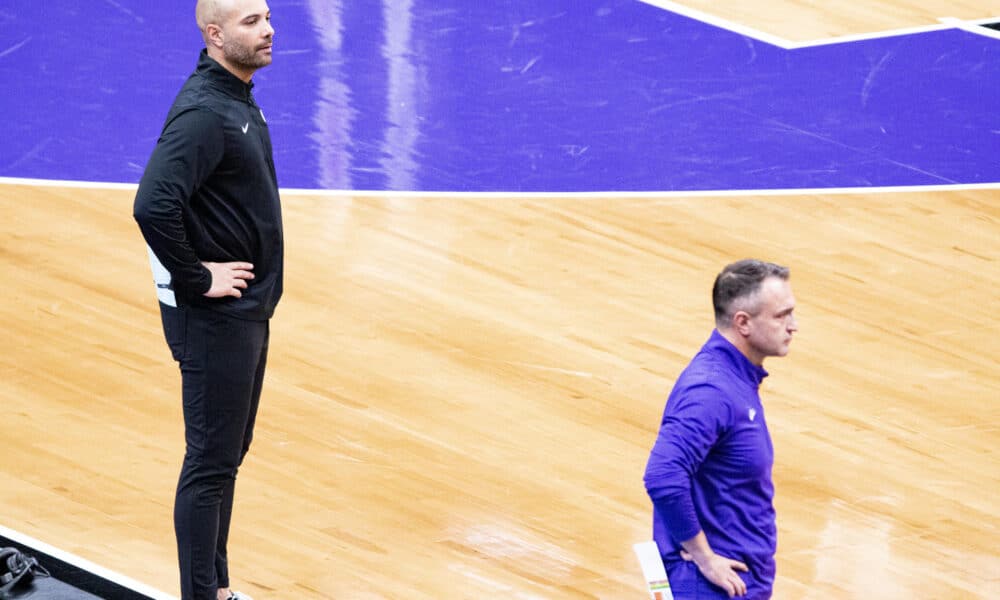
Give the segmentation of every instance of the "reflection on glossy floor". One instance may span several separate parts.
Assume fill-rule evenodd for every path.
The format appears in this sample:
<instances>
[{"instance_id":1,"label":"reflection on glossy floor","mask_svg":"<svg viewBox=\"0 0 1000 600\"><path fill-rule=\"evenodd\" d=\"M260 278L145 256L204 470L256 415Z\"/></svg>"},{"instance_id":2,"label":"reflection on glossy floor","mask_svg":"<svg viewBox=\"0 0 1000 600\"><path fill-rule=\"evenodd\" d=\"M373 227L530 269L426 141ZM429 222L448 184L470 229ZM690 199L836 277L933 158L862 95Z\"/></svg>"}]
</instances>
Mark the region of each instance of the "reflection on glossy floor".
<instances>
[{"instance_id":1,"label":"reflection on glossy floor","mask_svg":"<svg viewBox=\"0 0 1000 600\"><path fill-rule=\"evenodd\" d=\"M270 0L275 28L274 65L256 73L254 93L271 124L279 182L286 188L398 191L632 191L812 188L989 183L998 181L995 84L1000 78L1000 38L957 28L791 50L745 34L759 19L786 20L788 29L812 31L809 21L852 33L878 31L885 4L764 1L713 3L712 14L730 19L735 31L635 0L511 0L471 3L467 0ZM9 92L0 96L0 177L137 183L180 83L191 73L202 44L190 13L169 2L94 2L87 5L87 27L80 27L81 11L77 0L6 0L0 15L0 81ZM889 18L937 27L935 19L919 8L896 2ZM962 0L938 16L1000 16L999 0L983 3L978 14ZM931 16L945 9L938 0L926 4Z\"/></svg>"},{"instance_id":2,"label":"reflection on glossy floor","mask_svg":"<svg viewBox=\"0 0 1000 600\"><path fill-rule=\"evenodd\" d=\"M1000 460L1000 303L994 285L1000 273L1000 191L979 191L866 195L679 198L436 198L285 195L288 291L273 324L272 356L255 446L240 476L231 561L237 585L260 599L643 598L646 593L630 545L649 536L650 515L640 476L671 381L710 332L709 287L719 266L750 254L791 265L802 327L789 358L771 361L763 394L777 449L779 599L988 599L1000 595ZM170 502L182 451L178 376L161 337L144 248L130 216L132 191L7 186L0 187L0 281L4 281L0 320L8 342L0 361L1 514L14 528L156 587L176 594Z\"/></svg>"}]
</instances>

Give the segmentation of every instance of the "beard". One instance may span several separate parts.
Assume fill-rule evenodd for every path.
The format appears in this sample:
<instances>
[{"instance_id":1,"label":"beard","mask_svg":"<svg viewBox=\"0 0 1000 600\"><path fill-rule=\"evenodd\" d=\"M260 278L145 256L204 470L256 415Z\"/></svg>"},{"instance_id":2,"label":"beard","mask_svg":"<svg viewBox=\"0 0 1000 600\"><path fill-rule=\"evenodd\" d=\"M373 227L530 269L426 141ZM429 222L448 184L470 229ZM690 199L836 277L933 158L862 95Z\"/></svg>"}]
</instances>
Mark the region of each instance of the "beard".
<instances>
[{"instance_id":1,"label":"beard","mask_svg":"<svg viewBox=\"0 0 1000 600\"><path fill-rule=\"evenodd\" d=\"M230 39L223 43L223 52L226 59L232 64L245 69L255 70L271 64L272 58L270 54L259 53L257 47L252 47L240 44L238 41Z\"/></svg>"}]
</instances>

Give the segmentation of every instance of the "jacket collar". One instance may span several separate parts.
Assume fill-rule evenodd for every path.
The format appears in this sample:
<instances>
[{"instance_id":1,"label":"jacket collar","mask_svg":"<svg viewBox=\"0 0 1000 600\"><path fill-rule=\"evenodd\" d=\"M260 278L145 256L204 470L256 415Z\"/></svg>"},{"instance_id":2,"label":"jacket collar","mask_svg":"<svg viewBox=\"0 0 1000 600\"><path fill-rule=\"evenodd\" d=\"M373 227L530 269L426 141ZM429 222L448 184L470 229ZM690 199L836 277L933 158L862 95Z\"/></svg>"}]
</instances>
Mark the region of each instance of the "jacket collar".
<instances>
[{"instance_id":1,"label":"jacket collar","mask_svg":"<svg viewBox=\"0 0 1000 600\"><path fill-rule=\"evenodd\" d=\"M196 72L212 82L214 86L237 99L244 101L251 101L251 91L254 86L253 82L245 83L208 55L206 49L202 49L200 54Z\"/></svg>"},{"instance_id":2,"label":"jacket collar","mask_svg":"<svg viewBox=\"0 0 1000 600\"><path fill-rule=\"evenodd\" d=\"M705 348L725 357L726 361L741 378L752 384L755 388L759 386L763 379L768 376L768 372L761 366L755 365L716 329L705 344Z\"/></svg>"}]
</instances>

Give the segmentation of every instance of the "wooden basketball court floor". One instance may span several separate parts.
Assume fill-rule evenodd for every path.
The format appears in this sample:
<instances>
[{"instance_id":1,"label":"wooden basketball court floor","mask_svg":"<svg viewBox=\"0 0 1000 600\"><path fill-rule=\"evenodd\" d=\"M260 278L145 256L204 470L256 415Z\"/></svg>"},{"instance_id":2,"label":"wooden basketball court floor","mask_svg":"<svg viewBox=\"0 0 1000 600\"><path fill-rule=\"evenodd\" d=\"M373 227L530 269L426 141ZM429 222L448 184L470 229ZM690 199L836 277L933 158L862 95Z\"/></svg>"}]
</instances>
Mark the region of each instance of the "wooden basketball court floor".
<instances>
[{"instance_id":1,"label":"wooden basketball court floor","mask_svg":"<svg viewBox=\"0 0 1000 600\"><path fill-rule=\"evenodd\" d=\"M283 198L287 241L286 295L273 322L269 371L253 449L240 475L231 543L235 585L259 598L647 598L631 545L650 537L650 508L640 479L670 385L712 329L709 290L715 273L730 260L752 255L790 265L801 327L788 358L770 359L763 394L775 444L779 542L776 598L993 598L1000 594L1000 299L1000 186L886 192L539 196L286 193ZM133 187L0 185L0 280L3 286L0 320L7 341L0 359L1 516L4 524L158 589L177 594L171 507L183 446L178 373L163 342L143 243L130 216Z\"/></svg>"},{"instance_id":2,"label":"wooden basketball court floor","mask_svg":"<svg viewBox=\"0 0 1000 600\"><path fill-rule=\"evenodd\" d=\"M996 189L916 193L634 198L449 198L287 195L287 293L273 324L272 356L255 446L240 476L232 545L238 585L264 598L641 598L645 592L630 544L648 538L651 516L640 478L672 380L711 330L708 294L714 272L734 257L759 256L790 265L802 324L790 357L771 360L763 392L777 451L779 598L990 598L1000 591L1000 462L1000 333L997 292L1000 205ZM179 378L162 340L142 242L130 217L131 190L1 186L0 269L5 290L0 316L8 343L0 363L4 450L0 498L4 519L26 533L159 589L176 590L170 502L182 451Z\"/></svg>"}]
</instances>

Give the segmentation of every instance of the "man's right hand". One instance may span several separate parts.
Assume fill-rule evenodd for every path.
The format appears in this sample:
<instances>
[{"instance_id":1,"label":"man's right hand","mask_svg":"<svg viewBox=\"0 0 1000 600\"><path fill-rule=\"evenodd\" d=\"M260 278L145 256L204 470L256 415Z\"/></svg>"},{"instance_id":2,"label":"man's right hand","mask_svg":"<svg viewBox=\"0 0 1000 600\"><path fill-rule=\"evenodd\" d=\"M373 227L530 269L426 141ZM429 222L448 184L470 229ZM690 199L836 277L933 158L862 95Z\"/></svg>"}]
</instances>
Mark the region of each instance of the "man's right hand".
<instances>
[{"instance_id":1,"label":"man's right hand","mask_svg":"<svg viewBox=\"0 0 1000 600\"><path fill-rule=\"evenodd\" d=\"M203 262L202 264L211 272L211 288L203 295L210 298L219 298L230 296L238 298L242 297L241 290L248 288L248 280L254 279L253 264L245 262L229 262L225 263Z\"/></svg>"}]
</instances>

